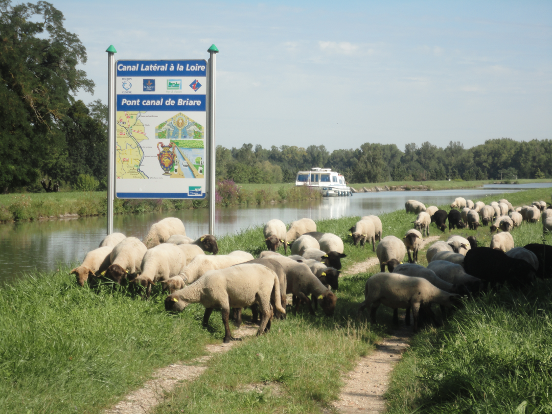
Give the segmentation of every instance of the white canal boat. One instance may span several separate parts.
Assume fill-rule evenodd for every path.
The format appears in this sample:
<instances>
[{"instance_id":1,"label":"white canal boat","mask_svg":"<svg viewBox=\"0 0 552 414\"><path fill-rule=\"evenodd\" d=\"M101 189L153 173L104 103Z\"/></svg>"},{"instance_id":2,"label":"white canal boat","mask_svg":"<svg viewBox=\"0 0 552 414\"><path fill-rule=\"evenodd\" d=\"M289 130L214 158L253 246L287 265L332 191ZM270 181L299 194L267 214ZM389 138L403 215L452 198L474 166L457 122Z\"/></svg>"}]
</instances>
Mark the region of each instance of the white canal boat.
<instances>
[{"instance_id":1,"label":"white canal boat","mask_svg":"<svg viewBox=\"0 0 552 414\"><path fill-rule=\"evenodd\" d=\"M352 196L351 188L346 185L344 176L328 168L313 168L309 171L299 171L296 180L296 186L306 186L319 189L324 197Z\"/></svg>"}]
</instances>

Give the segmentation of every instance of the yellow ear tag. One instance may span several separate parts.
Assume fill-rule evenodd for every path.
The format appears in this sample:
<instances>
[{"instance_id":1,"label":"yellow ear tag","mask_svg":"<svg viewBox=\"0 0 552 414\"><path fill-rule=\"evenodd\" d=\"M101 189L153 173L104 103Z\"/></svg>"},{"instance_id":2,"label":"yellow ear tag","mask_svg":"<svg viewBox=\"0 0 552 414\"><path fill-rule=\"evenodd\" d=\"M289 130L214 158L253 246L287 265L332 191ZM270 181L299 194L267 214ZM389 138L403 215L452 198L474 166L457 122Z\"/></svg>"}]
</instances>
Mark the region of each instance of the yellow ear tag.
<instances>
[{"instance_id":1,"label":"yellow ear tag","mask_svg":"<svg viewBox=\"0 0 552 414\"><path fill-rule=\"evenodd\" d=\"M349 236L352 236L352 233L349 233Z\"/></svg>"},{"instance_id":2,"label":"yellow ear tag","mask_svg":"<svg viewBox=\"0 0 552 414\"><path fill-rule=\"evenodd\" d=\"M403 262L401 262L398 264L403 264Z\"/></svg>"},{"instance_id":3,"label":"yellow ear tag","mask_svg":"<svg viewBox=\"0 0 552 414\"><path fill-rule=\"evenodd\" d=\"M323 258L328 258L328 255L324 255L324 256L321 257Z\"/></svg>"},{"instance_id":4,"label":"yellow ear tag","mask_svg":"<svg viewBox=\"0 0 552 414\"><path fill-rule=\"evenodd\" d=\"M321 295L317 298L320 300L323 299L323 295Z\"/></svg>"},{"instance_id":5,"label":"yellow ear tag","mask_svg":"<svg viewBox=\"0 0 552 414\"><path fill-rule=\"evenodd\" d=\"M363 234L364 237L366 237L366 234Z\"/></svg>"},{"instance_id":6,"label":"yellow ear tag","mask_svg":"<svg viewBox=\"0 0 552 414\"><path fill-rule=\"evenodd\" d=\"M321 276L326 276L326 274L327 273L323 272L322 271Z\"/></svg>"},{"instance_id":7,"label":"yellow ear tag","mask_svg":"<svg viewBox=\"0 0 552 414\"><path fill-rule=\"evenodd\" d=\"M284 240L280 240L281 243L284 243Z\"/></svg>"},{"instance_id":8,"label":"yellow ear tag","mask_svg":"<svg viewBox=\"0 0 552 414\"><path fill-rule=\"evenodd\" d=\"M105 275L106 271L105 270L102 272L101 273L102 276Z\"/></svg>"},{"instance_id":9,"label":"yellow ear tag","mask_svg":"<svg viewBox=\"0 0 552 414\"><path fill-rule=\"evenodd\" d=\"M204 237L201 237L200 239L201 243L204 239Z\"/></svg>"},{"instance_id":10,"label":"yellow ear tag","mask_svg":"<svg viewBox=\"0 0 552 414\"><path fill-rule=\"evenodd\" d=\"M178 302L178 300L176 297L174 298L173 299L174 302Z\"/></svg>"},{"instance_id":11,"label":"yellow ear tag","mask_svg":"<svg viewBox=\"0 0 552 414\"><path fill-rule=\"evenodd\" d=\"M128 270L125 271L128 275L129 271Z\"/></svg>"}]
</instances>

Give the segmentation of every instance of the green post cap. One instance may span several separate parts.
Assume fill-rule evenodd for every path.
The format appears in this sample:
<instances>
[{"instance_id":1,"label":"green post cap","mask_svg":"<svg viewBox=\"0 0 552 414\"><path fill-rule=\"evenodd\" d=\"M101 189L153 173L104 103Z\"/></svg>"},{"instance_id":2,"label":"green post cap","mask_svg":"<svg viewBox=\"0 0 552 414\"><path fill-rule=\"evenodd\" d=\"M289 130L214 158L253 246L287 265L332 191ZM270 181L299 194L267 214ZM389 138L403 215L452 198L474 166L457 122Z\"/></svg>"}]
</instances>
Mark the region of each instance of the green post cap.
<instances>
[{"instance_id":1,"label":"green post cap","mask_svg":"<svg viewBox=\"0 0 552 414\"><path fill-rule=\"evenodd\" d=\"M217 47L216 48L215 44L212 44L210 48L209 47L208 52L213 53L218 53L219 51Z\"/></svg>"},{"instance_id":2,"label":"green post cap","mask_svg":"<svg viewBox=\"0 0 552 414\"><path fill-rule=\"evenodd\" d=\"M106 52L113 53L117 53L117 52L113 45L110 45L106 51Z\"/></svg>"}]
</instances>

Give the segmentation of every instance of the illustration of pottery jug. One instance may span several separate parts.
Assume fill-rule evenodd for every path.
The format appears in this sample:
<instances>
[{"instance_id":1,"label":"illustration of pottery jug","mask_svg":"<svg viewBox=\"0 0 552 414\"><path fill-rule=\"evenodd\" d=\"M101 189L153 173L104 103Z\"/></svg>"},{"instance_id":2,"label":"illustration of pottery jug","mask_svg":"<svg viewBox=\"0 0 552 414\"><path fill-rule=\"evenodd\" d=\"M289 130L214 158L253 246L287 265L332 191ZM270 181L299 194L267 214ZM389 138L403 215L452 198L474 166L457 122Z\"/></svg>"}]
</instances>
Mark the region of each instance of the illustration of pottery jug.
<instances>
[{"instance_id":1,"label":"illustration of pottery jug","mask_svg":"<svg viewBox=\"0 0 552 414\"><path fill-rule=\"evenodd\" d=\"M163 175L170 176L170 171L176 157L175 152L176 147L174 143L170 143L165 146L160 141L157 145L159 152L157 155L161 167L164 171ZM172 147L172 152L170 151Z\"/></svg>"}]
</instances>

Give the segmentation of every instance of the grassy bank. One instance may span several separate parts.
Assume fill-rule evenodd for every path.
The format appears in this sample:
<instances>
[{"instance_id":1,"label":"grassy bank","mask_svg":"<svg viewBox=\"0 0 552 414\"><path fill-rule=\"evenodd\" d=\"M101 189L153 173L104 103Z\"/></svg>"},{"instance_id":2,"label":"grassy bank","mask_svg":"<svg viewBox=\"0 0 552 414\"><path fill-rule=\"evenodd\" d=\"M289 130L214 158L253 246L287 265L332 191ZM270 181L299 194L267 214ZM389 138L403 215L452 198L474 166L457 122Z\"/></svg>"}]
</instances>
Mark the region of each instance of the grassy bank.
<instances>
[{"instance_id":1,"label":"grassy bank","mask_svg":"<svg viewBox=\"0 0 552 414\"><path fill-rule=\"evenodd\" d=\"M202 305L192 305L177 316L163 311L163 295L157 290L151 300L143 301L125 288L115 289L108 283L94 289L77 287L68 267L57 272L37 274L0 290L0 413L98 413L145 382L156 368L178 361L187 361L202 353L205 343L221 343L224 333L219 312L213 313L208 330L201 327ZM297 315L289 308L287 320L274 322L271 332L266 336L246 339L240 346L211 359L204 374L192 383L186 383L167 396L157 413L210 412L323 412L339 395L340 374L352 368L358 356L367 354L392 326L389 309L378 310L379 325L371 326L365 317L356 319L356 310L363 297L363 287L370 272L341 279L336 312L333 318L324 317L320 309L314 317L302 310ZM535 394L539 404L547 398L541 380L523 380L527 374L538 375L549 369L551 333L547 305L534 292L548 293L549 285L542 283L531 293L516 297L504 290L496 300L497 306L510 312L489 323L485 341L475 332L485 317L497 313L486 303L495 298L488 296L458 312L449 324L438 330L429 328L416 336L415 345L400 366L401 377L394 376L390 398L394 412L410 412L435 398L438 404L465 401L459 398L471 394L476 402L493 395L474 393L465 385L480 382L486 368L503 363L512 368L526 361L515 380L529 404ZM369 247L362 248L351 246L347 234L357 217L318 221L318 231L335 233L345 239L344 269L375 254ZM265 249L261 227L255 227L237 235L222 237L219 243L221 254L240 249L256 255ZM381 214L384 235L403 236L414 216L403 211ZM513 231L517 244L540 240L542 226L540 222ZM550 200L550 190L533 190L506 196L511 200L516 195L522 204L538 199ZM490 238L488 227L478 231L478 239L487 245ZM472 348L485 346L486 352L465 356ZM467 328L473 332L473 341L463 346ZM460 364L454 355L463 355L472 365ZM493 376L495 388L501 388L499 374ZM464 382L456 391L452 385L459 377ZM448 238L432 226L431 234ZM439 388L441 378L445 378L449 388ZM448 364L437 359L448 355L452 351ZM451 368L464 370L449 377ZM425 344L427 349L419 355L415 353ZM460 318L473 318L471 326ZM457 320L462 333L453 329ZM447 337L452 345L442 346ZM260 394L250 386L259 386ZM500 318L511 318L508 324ZM508 375L513 371L497 371ZM457 233L474 234L468 230ZM508 412L493 409L488 412ZM251 316L247 310L244 319Z\"/></svg>"},{"instance_id":2,"label":"grassy bank","mask_svg":"<svg viewBox=\"0 0 552 414\"><path fill-rule=\"evenodd\" d=\"M379 183L371 183L351 184L356 190L365 187L372 190L376 186L381 188L386 186L388 187L405 186L407 191L419 189L420 187L424 187L430 190L466 189L480 187L487 184L501 183L494 180L476 180L472 181L456 180L447 181L443 180L444 181L403 181L399 182L395 181L391 181ZM502 181L503 184L513 184L542 183L552 182L550 179L518 179L520 180Z\"/></svg>"}]
</instances>

